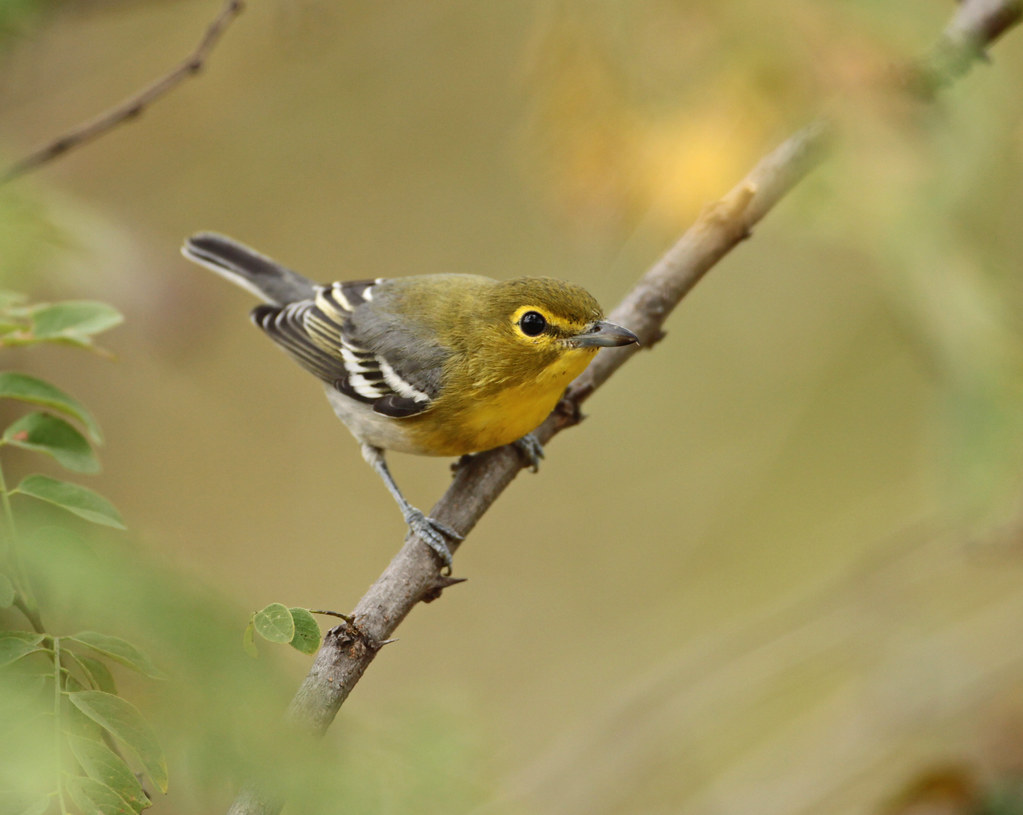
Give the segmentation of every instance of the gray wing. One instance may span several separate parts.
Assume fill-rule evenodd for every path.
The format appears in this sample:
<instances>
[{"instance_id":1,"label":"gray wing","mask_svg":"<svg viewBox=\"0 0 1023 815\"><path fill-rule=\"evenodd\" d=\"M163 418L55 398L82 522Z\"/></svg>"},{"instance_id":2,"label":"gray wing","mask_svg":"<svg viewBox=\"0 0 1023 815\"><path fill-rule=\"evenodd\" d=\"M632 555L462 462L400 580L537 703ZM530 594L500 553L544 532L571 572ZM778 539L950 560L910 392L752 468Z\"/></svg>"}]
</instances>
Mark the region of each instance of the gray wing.
<instances>
[{"instance_id":1,"label":"gray wing","mask_svg":"<svg viewBox=\"0 0 1023 815\"><path fill-rule=\"evenodd\" d=\"M372 405L374 412L397 418L415 415L428 409L440 391L442 367L446 352L439 346L425 343L410 330L407 319L391 314L382 305L373 303L375 288L385 281L373 280L339 283L315 288L315 297L280 306L260 306L252 311L252 320L305 368L350 398Z\"/></svg>"}]
</instances>

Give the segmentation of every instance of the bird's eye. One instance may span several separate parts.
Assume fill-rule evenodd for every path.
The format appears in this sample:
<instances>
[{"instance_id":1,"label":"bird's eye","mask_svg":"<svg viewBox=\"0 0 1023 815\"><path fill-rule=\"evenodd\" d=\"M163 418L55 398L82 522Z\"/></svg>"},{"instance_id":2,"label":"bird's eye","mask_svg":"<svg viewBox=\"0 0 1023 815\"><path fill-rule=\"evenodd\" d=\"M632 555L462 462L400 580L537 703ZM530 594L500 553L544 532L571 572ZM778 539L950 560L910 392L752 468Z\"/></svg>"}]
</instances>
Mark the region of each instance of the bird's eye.
<instances>
[{"instance_id":1,"label":"bird's eye","mask_svg":"<svg viewBox=\"0 0 1023 815\"><path fill-rule=\"evenodd\" d=\"M543 333L547 326L547 321L542 314L536 311L528 311L519 319L519 327L524 334L531 337L535 337Z\"/></svg>"}]
</instances>

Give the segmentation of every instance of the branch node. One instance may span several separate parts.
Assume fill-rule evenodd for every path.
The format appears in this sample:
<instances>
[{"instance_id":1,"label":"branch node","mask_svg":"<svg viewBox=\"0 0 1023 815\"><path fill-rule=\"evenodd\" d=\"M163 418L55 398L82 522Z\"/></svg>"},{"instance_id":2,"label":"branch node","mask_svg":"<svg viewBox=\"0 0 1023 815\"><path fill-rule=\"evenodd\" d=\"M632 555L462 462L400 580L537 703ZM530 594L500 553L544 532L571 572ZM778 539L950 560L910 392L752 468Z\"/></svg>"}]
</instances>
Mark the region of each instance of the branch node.
<instances>
[{"instance_id":1,"label":"branch node","mask_svg":"<svg viewBox=\"0 0 1023 815\"><path fill-rule=\"evenodd\" d=\"M357 622L355 615L348 616L332 612L328 612L342 618L343 622L328 631L324 638L334 640L338 648L346 653L350 659L358 659L367 651L375 653L384 645L396 640L378 640L365 631Z\"/></svg>"},{"instance_id":2,"label":"branch node","mask_svg":"<svg viewBox=\"0 0 1023 815\"><path fill-rule=\"evenodd\" d=\"M748 239L752 234L746 213L758 192L758 184L753 180L748 178L722 198L706 207L699 220L705 225L713 225L724 228L732 234L736 243Z\"/></svg>"}]
</instances>

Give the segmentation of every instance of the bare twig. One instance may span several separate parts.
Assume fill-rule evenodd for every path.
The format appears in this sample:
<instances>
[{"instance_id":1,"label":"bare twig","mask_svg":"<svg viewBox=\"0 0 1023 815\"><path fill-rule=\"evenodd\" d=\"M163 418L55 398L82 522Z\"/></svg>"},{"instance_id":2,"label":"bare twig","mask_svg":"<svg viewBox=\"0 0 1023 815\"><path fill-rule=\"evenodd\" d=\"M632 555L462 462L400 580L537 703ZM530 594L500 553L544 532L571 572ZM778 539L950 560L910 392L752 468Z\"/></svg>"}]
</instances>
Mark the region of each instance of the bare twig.
<instances>
[{"instance_id":1,"label":"bare twig","mask_svg":"<svg viewBox=\"0 0 1023 815\"><path fill-rule=\"evenodd\" d=\"M961 3L942 36L928 54L909 67L905 78L909 88L925 99L932 98L935 93L961 77L978 61L987 61L986 48L1006 31L1018 23L1023 15L1023 3L1019 0L970 0Z\"/></svg>"},{"instance_id":2,"label":"bare twig","mask_svg":"<svg viewBox=\"0 0 1023 815\"><path fill-rule=\"evenodd\" d=\"M244 7L242 0L226 0L218 15L209 25L195 50L175 68L140 91L92 119L84 122L8 167L0 176L0 186L59 157L76 148L101 137L117 126L136 118L150 105L171 91L186 79L199 73L203 68L210 54L231 22L240 14Z\"/></svg>"},{"instance_id":3,"label":"bare twig","mask_svg":"<svg viewBox=\"0 0 1023 815\"><path fill-rule=\"evenodd\" d=\"M638 333L645 349L659 341L665 318L715 263L750 235L753 226L821 160L832 125L821 119L800 130L765 157L734 189L705 211L680 239L640 280L609 317ZM329 633L289 708L290 719L305 730L324 732L376 654L373 644L385 641L418 602L434 597L446 586L431 551L417 539L409 539L351 613L359 621L358 632L340 625ZM963 75L989 44L1020 20L1020 0L964 0L933 52L919 62L918 75L926 75L935 89ZM507 447L469 458L459 466L452 484L430 515L466 535L522 468L524 462L513 448ZM636 345L605 350L570 387L560 405L535 433L542 443L579 421L581 404L638 350ZM228 815L276 815L282 804L251 786L240 792ZM932 56L940 52L957 56L940 64Z\"/></svg>"}]
</instances>

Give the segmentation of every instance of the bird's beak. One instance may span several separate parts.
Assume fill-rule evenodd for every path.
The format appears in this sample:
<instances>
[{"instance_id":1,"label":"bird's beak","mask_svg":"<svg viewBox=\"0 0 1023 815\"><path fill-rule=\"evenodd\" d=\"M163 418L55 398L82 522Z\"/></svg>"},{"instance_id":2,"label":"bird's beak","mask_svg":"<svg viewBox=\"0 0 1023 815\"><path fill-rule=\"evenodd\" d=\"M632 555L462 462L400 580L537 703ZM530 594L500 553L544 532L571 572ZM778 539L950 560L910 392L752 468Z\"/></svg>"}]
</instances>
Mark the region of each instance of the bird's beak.
<instances>
[{"instance_id":1,"label":"bird's beak","mask_svg":"<svg viewBox=\"0 0 1023 815\"><path fill-rule=\"evenodd\" d=\"M601 320L595 322L588 326L586 330L568 340L569 344L576 348L583 347L613 347L626 345L639 342L639 338L631 331L623 327L610 322Z\"/></svg>"}]
</instances>

